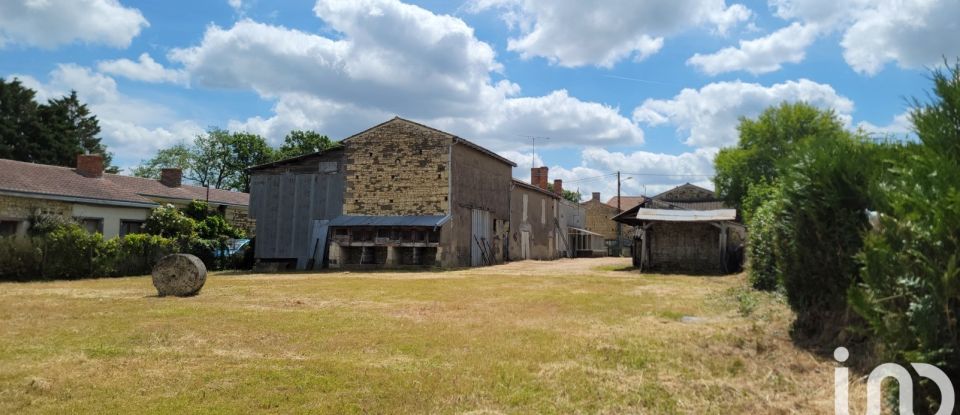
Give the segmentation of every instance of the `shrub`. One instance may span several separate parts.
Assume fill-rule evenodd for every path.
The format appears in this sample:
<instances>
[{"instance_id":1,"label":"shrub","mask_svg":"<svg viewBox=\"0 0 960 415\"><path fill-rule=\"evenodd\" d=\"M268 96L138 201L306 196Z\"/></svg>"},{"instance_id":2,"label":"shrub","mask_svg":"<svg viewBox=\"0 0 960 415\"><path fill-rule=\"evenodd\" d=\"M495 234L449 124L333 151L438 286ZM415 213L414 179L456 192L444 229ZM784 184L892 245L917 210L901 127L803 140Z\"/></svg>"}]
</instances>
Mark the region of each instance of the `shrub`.
<instances>
[{"instance_id":1,"label":"shrub","mask_svg":"<svg viewBox=\"0 0 960 415\"><path fill-rule=\"evenodd\" d=\"M69 224L50 231L43 239L43 276L47 278L62 279L69 279L86 278L95 274L94 263L93 259L103 251L103 239L101 234L90 234L76 224Z\"/></svg>"},{"instance_id":2,"label":"shrub","mask_svg":"<svg viewBox=\"0 0 960 415\"><path fill-rule=\"evenodd\" d=\"M122 238L113 239L117 244L117 255L114 267L115 275L145 275L150 273L154 264L166 255L179 252L179 247L175 240L170 239L155 235L141 234L132 234Z\"/></svg>"},{"instance_id":3,"label":"shrub","mask_svg":"<svg viewBox=\"0 0 960 415\"><path fill-rule=\"evenodd\" d=\"M749 222L748 243L748 255L749 261L748 278L754 289L770 291L777 289L780 285L779 272L776 265L775 240L776 234L775 230L776 216L781 208L779 193L761 204L756 210Z\"/></svg>"},{"instance_id":4,"label":"shrub","mask_svg":"<svg viewBox=\"0 0 960 415\"><path fill-rule=\"evenodd\" d=\"M169 238L178 238L189 237L194 234L196 226L196 222L171 204L167 204L153 210L145 223L145 229L148 233Z\"/></svg>"},{"instance_id":5,"label":"shrub","mask_svg":"<svg viewBox=\"0 0 960 415\"><path fill-rule=\"evenodd\" d=\"M821 136L812 138L798 146L793 156L794 163L781 178L782 190L781 208L775 219L773 240L776 257L776 269L779 270L789 304L798 315L793 328L804 337L823 336L828 339L849 324L846 301L848 288L857 280L859 266L854 256L863 245L862 235L868 225L866 209L871 206L867 184L872 174L871 145L844 133L833 136Z\"/></svg>"},{"instance_id":6,"label":"shrub","mask_svg":"<svg viewBox=\"0 0 960 415\"><path fill-rule=\"evenodd\" d=\"M932 102L925 104L918 103L912 113L915 130L922 144L919 148L910 148L906 160L893 160L892 176L881 183L880 229L868 236L859 257L863 264L861 284L850 291L850 301L854 308L869 324L870 330L882 344L883 358L898 362L922 362L938 366L952 379L960 379L960 330L957 319L960 314L960 209L960 63L947 72L935 71L933 77L935 88ZM933 412L939 407L939 389L928 382L921 382L915 392L919 399L915 400L916 412Z\"/></svg>"},{"instance_id":7,"label":"shrub","mask_svg":"<svg viewBox=\"0 0 960 415\"><path fill-rule=\"evenodd\" d=\"M232 238L236 239L244 237L244 232L228 223L221 215L210 215L203 220L197 223L196 230L198 237L205 239Z\"/></svg>"},{"instance_id":8,"label":"shrub","mask_svg":"<svg viewBox=\"0 0 960 415\"><path fill-rule=\"evenodd\" d=\"M41 266L43 255L41 248L36 242L34 238L23 236L15 236L13 237L0 237L0 280L15 281L21 281L39 278L41 275Z\"/></svg>"},{"instance_id":9,"label":"shrub","mask_svg":"<svg viewBox=\"0 0 960 415\"><path fill-rule=\"evenodd\" d=\"M77 223L73 218L61 215L51 214L38 214L29 216L30 225L28 231L31 236L42 236L62 227Z\"/></svg>"},{"instance_id":10,"label":"shrub","mask_svg":"<svg viewBox=\"0 0 960 415\"><path fill-rule=\"evenodd\" d=\"M192 200L188 205L184 207L183 212L185 215L196 221L202 221L207 218L210 214L210 210L209 205L207 202L200 200Z\"/></svg>"}]
</instances>

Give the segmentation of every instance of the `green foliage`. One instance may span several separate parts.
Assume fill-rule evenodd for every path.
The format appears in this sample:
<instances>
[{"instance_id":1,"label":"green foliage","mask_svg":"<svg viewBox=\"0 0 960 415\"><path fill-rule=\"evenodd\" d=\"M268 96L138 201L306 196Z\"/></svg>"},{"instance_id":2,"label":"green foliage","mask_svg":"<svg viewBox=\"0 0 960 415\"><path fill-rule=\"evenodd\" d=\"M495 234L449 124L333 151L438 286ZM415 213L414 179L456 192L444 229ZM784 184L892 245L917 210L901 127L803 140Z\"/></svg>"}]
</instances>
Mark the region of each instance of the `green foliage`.
<instances>
[{"instance_id":1,"label":"green foliage","mask_svg":"<svg viewBox=\"0 0 960 415\"><path fill-rule=\"evenodd\" d=\"M785 172L781 179L782 200L775 219L773 243L776 256L776 268L780 272L789 304L797 314L795 328L804 336L829 336L848 323L846 296L848 288L857 281L859 266L854 256L863 245L863 233L868 225L865 210L871 206L868 182L877 174L875 145L850 137L847 132L812 137L796 149L792 158L793 166Z\"/></svg>"},{"instance_id":2,"label":"green foliage","mask_svg":"<svg viewBox=\"0 0 960 415\"><path fill-rule=\"evenodd\" d=\"M0 280L15 281L19 281L33 279L40 276L40 271L43 260L43 251L40 244L36 242L35 238L20 236L15 236L11 237L0 237Z\"/></svg>"},{"instance_id":3,"label":"green foliage","mask_svg":"<svg viewBox=\"0 0 960 415\"><path fill-rule=\"evenodd\" d=\"M934 94L930 103L916 103L911 115L921 145L905 151L905 155L891 161L890 173L877 187L883 202L879 209L881 228L867 236L864 248L860 255L862 284L850 290L850 302L869 324L871 331L881 343L885 359L900 362L922 362L936 365L952 379L960 379L960 330L957 319L960 313L960 187L960 63L946 71L933 72ZM921 383L915 391L919 397L915 402L917 412L934 412L939 404L939 394L936 387L928 383Z\"/></svg>"},{"instance_id":4,"label":"green foliage","mask_svg":"<svg viewBox=\"0 0 960 415\"><path fill-rule=\"evenodd\" d=\"M246 170L250 167L270 162L274 158L273 149L269 146L264 138L258 135L248 133L236 132L229 136L226 143L229 156L226 162L226 167L231 174L228 176L226 188L244 192L250 192L250 173Z\"/></svg>"},{"instance_id":5,"label":"green foliage","mask_svg":"<svg viewBox=\"0 0 960 415\"><path fill-rule=\"evenodd\" d=\"M742 118L738 127L740 136L737 147L720 150L715 159L716 174L714 180L718 195L732 206L740 207L744 216L748 217L759 204L747 206L744 202L752 186L760 184L775 185L784 168L783 164L793 150L794 146L812 137L833 137L845 132L843 124L831 110L822 110L805 103L785 103L767 109L755 120Z\"/></svg>"},{"instance_id":6,"label":"green foliage","mask_svg":"<svg viewBox=\"0 0 960 415\"><path fill-rule=\"evenodd\" d=\"M175 240L154 235L142 234L133 234L120 238L115 238L107 242L116 243L115 254L110 263L111 275L145 275L150 273L154 264L165 256L179 251L179 246Z\"/></svg>"},{"instance_id":7,"label":"green foliage","mask_svg":"<svg viewBox=\"0 0 960 415\"><path fill-rule=\"evenodd\" d=\"M117 172L118 168L111 165L112 156L98 136L100 132L99 122L86 105L81 103L75 91L66 96L50 100L44 104L38 104L35 100L36 92L24 86L17 79L7 82L0 78L0 157L23 161L74 167L77 155L82 153L103 155L107 172Z\"/></svg>"},{"instance_id":8,"label":"green foliage","mask_svg":"<svg viewBox=\"0 0 960 415\"><path fill-rule=\"evenodd\" d=\"M284 159L322 151L337 147L340 143L332 141L329 137L313 131L294 130L285 136L284 142L277 152L276 159Z\"/></svg>"},{"instance_id":9,"label":"green foliage","mask_svg":"<svg viewBox=\"0 0 960 415\"><path fill-rule=\"evenodd\" d=\"M197 223L196 230L197 234L200 238L207 239L236 238L243 238L245 235L243 231L235 227L229 223L220 215L210 215L203 220Z\"/></svg>"},{"instance_id":10,"label":"green foliage","mask_svg":"<svg viewBox=\"0 0 960 415\"><path fill-rule=\"evenodd\" d=\"M229 165L230 150L227 146L231 136L228 131L214 128L205 134L199 135L195 138L191 152L190 167L185 173L186 177L202 187L211 187L219 189L223 189L231 173Z\"/></svg>"},{"instance_id":11,"label":"green foliage","mask_svg":"<svg viewBox=\"0 0 960 415\"><path fill-rule=\"evenodd\" d=\"M56 279L68 279L85 278L93 275L108 276L97 266L102 264L99 259L111 253L111 247L104 243L102 235L98 233L90 234L77 224L71 224L52 230L43 240L44 262L42 272L44 277Z\"/></svg>"},{"instance_id":12,"label":"green foliage","mask_svg":"<svg viewBox=\"0 0 960 415\"><path fill-rule=\"evenodd\" d=\"M186 215L181 211L171 204L167 204L153 210L147 219L144 226L146 232L150 234L171 238L179 238L190 237L195 234L196 221Z\"/></svg>"},{"instance_id":13,"label":"green foliage","mask_svg":"<svg viewBox=\"0 0 960 415\"><path fill-rule=\"evenodd\" d=\"M252 166L269 162L275 158L275 151L269 146L264 138L254 134L239 132L231 133L225 130L214 128L206 133L196 136L191 146L183 143L159 151L156 156L143 162L134 169L134 176L159 179L162 168L180 168L184 173L184 178L200 186L247 192L249 191L250 176L246 169Z\"/></svg>"},{"instance_id":14,"label":"green foliage","mask_svg":"<svg viewBox=\"0 0 960 415\"><path fill-rule=\"evenodd\" d=\"M755 289L769 291L775 290L780 286L779 273L776 262L777 256L775 251L776 241L776 215L782 210L780 195L777 193L772 195L758 207L748 223L748 243L747 247L749 261L748 278L751 284Z\"/></svg>"},{"instance_id":15,"label":"green foliage","mask_svg":"<svg viewBox=\"0 0 960 415\"><path fill-rule=\"evenodd\" d=\"M209 205L206 201L198 200L193 200L185 206L183 210L183 213L190 218L196 221L201 221L207 218L210 214L210 210Z\"/></svg>"},{"instance_id":16,"label":"green foliage","mask_svg":"<svg viewBox=\"0 0 960 415\"><path fill-rule=\"evenodd\" d=\"M567 200L576 203L580 203L581 193L565 189L563 189L563 194L560 196ZM554 192L553 184L549 183L547 185L547 190Z\"/></svg>"},{"instance_id":17,"label":"green foliage","mask_svg":"<svg viewBox=\"0 0 960 415\"><path fill-rule=\"evenodd\" d=\"M189 170L192 156L190 147L185 144L181 143L166 149L161 149L154 158L141 162L141 164L133 169L133 175L137 177L160 179L162 168L178 168L185 172Z\"/></svg>"},{"instance_id":18,"label":"green foliage","mask_svg":"<svg viewBox=\"0 0 960 415\"><path fill-rule=\"evenodd\" d=\"M76 222L73 218L61 215L51 214L38 214L34 215L31 215L28 220L30 224L28 231L31 236L43 236L55 230L72 224L76 224Z\"/></svg>"}]
</instances>

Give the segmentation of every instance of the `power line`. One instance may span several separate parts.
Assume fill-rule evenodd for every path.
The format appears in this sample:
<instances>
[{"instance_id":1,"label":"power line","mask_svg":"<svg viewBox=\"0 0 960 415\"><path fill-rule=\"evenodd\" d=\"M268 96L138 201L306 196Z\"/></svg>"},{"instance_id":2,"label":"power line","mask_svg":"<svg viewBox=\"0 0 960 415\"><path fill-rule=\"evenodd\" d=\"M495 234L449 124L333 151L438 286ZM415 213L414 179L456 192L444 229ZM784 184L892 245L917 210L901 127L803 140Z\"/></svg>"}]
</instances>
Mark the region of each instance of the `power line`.
<instances>
[{"instance_id":1,"label":"power line","mask_svg":"<svg viewBox=\"0 0 960 415\"><path fill-rule=\"evenodd\" d=\"M701 174L668 174L646 173L630 173L624 172L623 174L629 175L640 176L649 176L672 177L712 177L715 175Z\"/></svg>"}]
</instances>

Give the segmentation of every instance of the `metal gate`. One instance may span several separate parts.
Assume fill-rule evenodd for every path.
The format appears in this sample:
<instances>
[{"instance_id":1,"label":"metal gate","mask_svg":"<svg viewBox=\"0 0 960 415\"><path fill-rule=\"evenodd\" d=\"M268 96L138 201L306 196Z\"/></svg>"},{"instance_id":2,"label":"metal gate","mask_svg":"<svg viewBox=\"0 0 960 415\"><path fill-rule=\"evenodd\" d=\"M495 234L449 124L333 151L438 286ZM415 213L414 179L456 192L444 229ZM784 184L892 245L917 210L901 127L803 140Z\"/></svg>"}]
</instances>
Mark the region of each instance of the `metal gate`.
<instances>
[{"instance_id":1,"label":"metal gate","mask_svg":"<svg viewBox=\"0 0 960 415\"><path fill-rule=\"evenodd\" d=\"M495 258L493 250L492 236L493 226L491 215L489 211L477 209L472 209L471 256L471 266L476 266L489 265L495 263Z\"/></svg>"}]
</instances>

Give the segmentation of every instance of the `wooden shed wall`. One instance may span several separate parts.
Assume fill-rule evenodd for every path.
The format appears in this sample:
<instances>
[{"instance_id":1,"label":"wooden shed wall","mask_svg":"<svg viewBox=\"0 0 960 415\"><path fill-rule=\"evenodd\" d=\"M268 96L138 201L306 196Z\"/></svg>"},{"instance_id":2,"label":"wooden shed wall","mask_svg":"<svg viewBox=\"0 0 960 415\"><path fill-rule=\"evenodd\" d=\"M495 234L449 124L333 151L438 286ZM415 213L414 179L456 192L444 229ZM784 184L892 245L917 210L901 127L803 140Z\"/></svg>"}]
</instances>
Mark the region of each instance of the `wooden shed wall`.
<instances>
[{"instance_id":1,"label":"wooden shed wall","mask_svg":"<svg viewBox=\"0 0 960 415\"><path fill-rule=\"evenodd\" d=\"M651 268L656 270L674 272L707 273L718 273L721 269L720 243L719 241L720 233L719 229L708 223L657 222L648 230L650 239L649 247Z\"/></svg>"},{"instance_id":2,"label":"wooden shed wall","mask_svg":"<svg viewBox=\"0 0 960 415\"><path fill-rule=\"evenodd\" d=\"M283 172L254 172L251 181L251 216L260 219L256 221L257 235L255 255L258 259L303 259L312 258L312 242L313 220L332 219L342 214L344 187L344 177L341 169L331 173L323 173L314 168L305 173L302 168Z\"/></svg>"}]
</instances>

